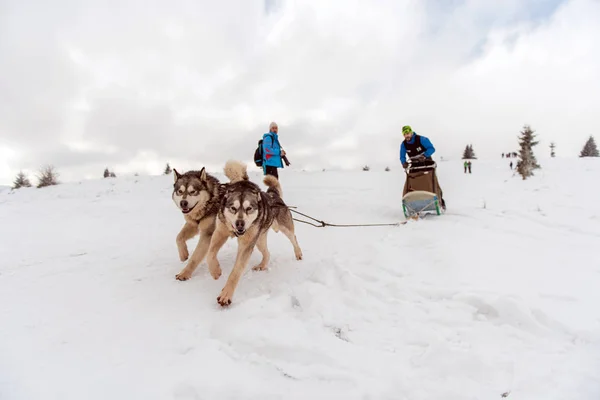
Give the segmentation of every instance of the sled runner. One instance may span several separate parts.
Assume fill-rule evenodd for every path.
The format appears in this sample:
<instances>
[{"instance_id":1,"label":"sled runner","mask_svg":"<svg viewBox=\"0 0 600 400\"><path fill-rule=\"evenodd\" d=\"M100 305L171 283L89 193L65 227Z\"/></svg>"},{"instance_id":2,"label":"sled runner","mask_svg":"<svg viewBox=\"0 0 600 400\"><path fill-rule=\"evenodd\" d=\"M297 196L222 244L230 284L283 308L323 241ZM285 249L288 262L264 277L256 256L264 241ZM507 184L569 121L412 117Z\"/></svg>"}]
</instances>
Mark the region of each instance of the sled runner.
<instances>
[{"instance_id":1,"label":"sled runner","mask_svg":"<svg viewBox=\"0 0 600 400\"><path fill-rule=\"evenodd\" d=\"M427 163L415 163L407 168L406 173L407 174L403 194L402 203L404 214L407 219L412 218L417 218L429 214L442 215L445 210L443 203L442 191L437 180L435 162Z\"/></svg>"}]
</instances>

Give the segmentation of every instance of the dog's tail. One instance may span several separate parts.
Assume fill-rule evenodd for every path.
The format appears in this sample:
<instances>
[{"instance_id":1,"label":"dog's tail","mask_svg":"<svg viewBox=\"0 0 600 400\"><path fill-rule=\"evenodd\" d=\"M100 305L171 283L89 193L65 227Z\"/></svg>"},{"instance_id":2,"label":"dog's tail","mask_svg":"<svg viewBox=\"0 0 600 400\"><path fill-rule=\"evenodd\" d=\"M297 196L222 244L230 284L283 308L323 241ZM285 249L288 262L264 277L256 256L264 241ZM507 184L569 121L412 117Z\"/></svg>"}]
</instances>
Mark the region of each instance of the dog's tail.
<instances>
[{"instance_id":1,"label":"dog's tail","mask_svg":"<svg viewBox=\"0 0 600 400\"><path fill-rule=\"evenodd\" d=\"M283 195L281 186L279 180L274 176L270 175L266 175L263 180L264 184L268 187L267 192L268 193L273 193L277 194L280 198L283 198Z\"/></svg>"},{"instance_id":2,"label":"dog's tail","mask_svg":"<svg viewBox=\"0 0 600 400\"><path fill-rule=\"evenodd\" d=\"M225 164L224 171L225 175L229 178L231 183L238 182L244 180L249 180L247 173L247 166L241 162L234 160L230 160Z\"/></svg>"}]
</instances>

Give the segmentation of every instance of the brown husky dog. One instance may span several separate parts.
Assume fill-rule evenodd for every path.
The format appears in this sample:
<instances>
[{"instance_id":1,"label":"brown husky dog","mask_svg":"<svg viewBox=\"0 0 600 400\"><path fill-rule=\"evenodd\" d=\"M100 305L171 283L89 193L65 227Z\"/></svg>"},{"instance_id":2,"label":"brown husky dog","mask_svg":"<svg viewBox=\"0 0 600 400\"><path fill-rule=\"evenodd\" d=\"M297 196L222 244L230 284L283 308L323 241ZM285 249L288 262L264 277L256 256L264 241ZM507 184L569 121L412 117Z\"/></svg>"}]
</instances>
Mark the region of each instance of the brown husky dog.
<instances>
[{"instance_id":1,"label":"brown husky dog","mask_svg":"<svg viewBox=\"0 0 600 400\"><path fill-rule=\"evenodd\" d=\"M223 190L223 186L218 179L208 174L203 167L200 171L189 171L183 174L174 169L174 189L171 197L183 214L185 223L176 239L180 261L186 261L189 256L186 241L200 233L199 240L191 258L184 269L175 278L179 280L188 280L206 255L212 235L215 229L215 223Z\"/></svg>"},{"instance_id":2,"label":"brown husky dog","mask_svg":"<svg viewBox=\"0 0 600 400\"><path fill-rule=\"evenodd\" d=\"M293 246L296 259L302 260L302 252L298 244L294 231L294 225L291 213L282 199L281 185L276 177L266 175L263 182L269 187L266 192L262 191L259 186L249 180L245 165L236 161L228 161L225 167L225 174L231 181L224 189L218 211L215 229L208 250L207 261L210 273L214 279L218 279L222 272L217 256L220 249L229 238L237 237L238 245L238 251L234 266L223 289L217 299L218 303L223 306L229 305L241 276L256 245L263 256L261 262L252 269L256 270L265 270L271 256L267 247L267 233L271 227L275 232L281 231L289 239Z\"/></svg>"}]
</instances>

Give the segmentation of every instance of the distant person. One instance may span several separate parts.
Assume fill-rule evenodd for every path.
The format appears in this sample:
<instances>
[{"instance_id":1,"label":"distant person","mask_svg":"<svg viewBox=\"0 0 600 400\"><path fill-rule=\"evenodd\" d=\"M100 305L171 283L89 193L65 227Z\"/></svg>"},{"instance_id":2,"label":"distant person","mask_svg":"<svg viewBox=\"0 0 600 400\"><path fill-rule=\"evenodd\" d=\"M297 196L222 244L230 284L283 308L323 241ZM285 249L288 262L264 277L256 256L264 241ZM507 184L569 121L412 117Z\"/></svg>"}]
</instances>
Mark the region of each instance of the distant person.
<instances>
[{"instance_id":1,"label":"distant person","mask_svg":"<svg viewBox=\"0 0 600 400\"><path fill-rule=\"evenodd\" d=\"M471 169L472 163L469 159L468 164L468 171L470 175L471 173Z\"/></svg>"},{"instance_id":2,"label":"distant person","mask_svg":"<svg viewBox=\"0 0 600 400\"><path fill-rule=\"evenodd\" d=\"M468 162L465 160L463 164L464 168L464 172L466 175L468 167Z\"/></svg>"},{"instance_id":3,"label":"distant person","mask_svg":"<svg viewBox=\"0 0 600 400\"><path fill-rule=\"evenodd\" d=\"M285 150L281 147L278 136L278 126L275 122L271 122L269 126L269 132L264 134L262 143L263 151L263 161L262 166L264 175L272 175L279 179L278 172L278 168L284 168L283 166L282 157L288 167L289 165L287 159Z\"/></svg>"},{"instance_id":4,"label":"distant person","mask_svg":"<svg viewBox=\"0 0 600 400\"><path fill-rule=\"evenodd\" d=\"M509 165L510 165L510 168L512 171L513 167L513 162L511 161Z\"/></svg>"}]
</instances>

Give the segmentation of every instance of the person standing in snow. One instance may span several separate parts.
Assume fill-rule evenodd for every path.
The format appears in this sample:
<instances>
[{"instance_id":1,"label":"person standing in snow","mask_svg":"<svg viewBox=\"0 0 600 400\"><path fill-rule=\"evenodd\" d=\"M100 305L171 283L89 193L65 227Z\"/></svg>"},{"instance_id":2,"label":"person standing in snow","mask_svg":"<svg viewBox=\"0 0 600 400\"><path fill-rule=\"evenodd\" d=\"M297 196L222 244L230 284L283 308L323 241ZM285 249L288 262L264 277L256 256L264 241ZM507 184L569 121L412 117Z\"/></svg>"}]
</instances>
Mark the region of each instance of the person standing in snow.
<instances>
[{"instance_id":1,"label":"person standing in snow","mask_svg":"<svg viewBox=\"0 0 600 400\"><path fill-rule=\"evenodd\" d=\"M404 139L400 147L400 160L404 169L408 169L407 155L410 159L412 164L417 164L420 166L427 166L435 164L432 158L432 156L436 150L430 140L426 137L415 133L410 126L407 125L402 127L402 133ZM437 179L437 174L434 174L435 184L439 189L442 194L442 190ZM445 200L441 194L441 204L444 209L446 208Z\"/></svg>"},{"instance_id":2,"label":"person standing in snow","mask_svg":"<svg viewBox=\"0 0 600 400\"><path fill-rule=\"evenodd\" d=\"M426 164L433 163L431 156L436 151L430 140L426 137L415 133L409 125L402 127L402 133L404 137L404 141L401 143L400 152L400 158L403 168L407 169L408 165L406 157L408 156L413 162L426 163Z\"/></svg>"},{"instance_id":3,"label":"person standing in snow","mask_svg":"<svg viewBox=\"0 0 600 400\"><path fill-rule=\"evenodd\" d=\"M271 122L269 126L269 132L264 134L262 143L263 151L263 175L272 175L279 179L278 174L278 168L283 168L282 158L286 163L289 166L287 159L285 150L283 150L279 142L278 133L278 126L275 122Z\"/></svg>"},{"instance_id":4,"label":"person standing in snow","mask_svg":"<svg viewBox=\"0 0 600 400\"><path fill-rule=\"evenodd\" d=\"M465 160L463 164L464 168L464 173L466 174L467 172L468 164L469 163Z\"/></svg>"},{"instance_id":5,"label":"person standing in snow","mask_svg":"<svg viewBox=\"0 0 600 400\"><path fill-rule=\"evenodd\" d=\"M468 165L467 165L468 167L468 171L470 175L471 173L471 168L472 164L471 161L468 161Z\"/></svg>"}]
</instances>

